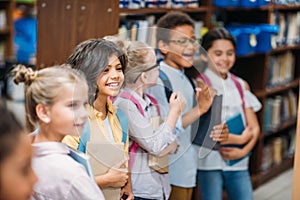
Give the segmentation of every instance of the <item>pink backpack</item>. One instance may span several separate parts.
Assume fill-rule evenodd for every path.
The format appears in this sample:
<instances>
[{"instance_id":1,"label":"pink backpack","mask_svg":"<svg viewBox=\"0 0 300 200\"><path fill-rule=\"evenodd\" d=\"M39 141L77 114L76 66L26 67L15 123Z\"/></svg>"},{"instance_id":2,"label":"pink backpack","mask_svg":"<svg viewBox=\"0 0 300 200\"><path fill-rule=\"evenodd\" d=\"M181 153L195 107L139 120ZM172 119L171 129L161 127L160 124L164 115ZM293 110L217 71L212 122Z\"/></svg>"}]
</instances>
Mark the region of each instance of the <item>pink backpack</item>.
<instances>
[{"instance_id":1,"label":"pink backpack","mask_svg":"<svg viewBox=\"0 0 300 200\"><path fill-rule=\"evenodd\" d=\"M144 111L141 105L137 99L133 97L130 93L126 92L122 92L117 96L126 99L128 99L134 103L137 107L140 113L144 116ZM138 147L139 149L139 144L137 142L133 141L132 145L129 148L130 155L129 164L130 169L131 169L134 163L135 158ZM158 103L155 98L148 94L145 95L150 99L150 100L152 104L156 107L158 114L159 115L160 115L160 111Z\"/></svg>"}]
</instances>

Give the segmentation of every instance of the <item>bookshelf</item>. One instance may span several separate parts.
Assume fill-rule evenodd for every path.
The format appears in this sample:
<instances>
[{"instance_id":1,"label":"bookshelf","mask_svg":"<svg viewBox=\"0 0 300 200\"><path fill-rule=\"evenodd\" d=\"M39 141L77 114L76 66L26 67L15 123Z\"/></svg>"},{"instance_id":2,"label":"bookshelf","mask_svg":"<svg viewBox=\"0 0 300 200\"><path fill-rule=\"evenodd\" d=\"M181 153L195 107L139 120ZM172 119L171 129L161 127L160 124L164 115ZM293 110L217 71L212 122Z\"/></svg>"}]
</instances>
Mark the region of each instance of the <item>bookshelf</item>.
<instances>
[{"instance_id":1,"label":"bookshelf","mask_svg":"<svg viewBox=\"0 0 300 200\"><path fill-rule=\"evenodd\" d=\"M299 88L300 72L300 43L293 45L289 45L279 46L265 53L252 53L238 57L233 70L235 72L247 81L250 85L253 91L264 105L268 98L278 95L284 95L290 90L297 93L297 88ZM300 11L300 5L275 5L272 1L269 5L256 8L236 8L232 7L226 8L221 8L213 6L213 0L210 0L196 8L177 8L174 10L182 11L187 13L193 18L201 19L206 27L211 28L216 24L211 20L214 15L216 15L218 20L223 21L225 25L229 22L250 23L258 23L271 24L273 15L276 12L282 12L287 13ZM260 137L254 150L251 158L250 165L251 176L254 188L258 187L262 184L278 174L293 166L293 157L282 156L281 163L271 164L268 169L262 170L263 154L263 150L267 143L279 137L285 138L287 133L296 126L296 119L292 118L282 122L275 128L269 131L262 130ZM272 87L268 87L268 76L270 76L269 66L271 57L284 54L287 52L291 52L295 60L294 65L294 74L290 81ZM155 15L159 17L163 14L175 9L161 8L142 8L140 9L120 9L121 18L122 17L130 16L130 19L135 18L131 15L139 16L139 20L141 15ZM263 127L264 119L264 109L257 114L261 125Z\"/></svg>"},{"instance_id":2,"label":"bookshelf","mask_svg":"<svg viewBox=\"0 0 300 200\"><path fill-rule=\"evenodd\" d=\"M264 162L266 162L264 153L265 149L269 144L271 147L275 139L280 138L284 141L293 131L295 135L296 116L290 118L286 120L282 120L276 127L269 130L264 130L263 126L264 126L266 106L268 99L286 95L289 91L293 91L298 97L300 74L300 43L296 44L279 46L265 53L253 53L243 56L239 56L233 70L237 74L246 80L250 85L254 93L260 100L263 105L263 110L257 113L262 130L260 137L253 152L250 163L251 179L252 179L253 187L256 188L280 173L293 166L293 156L282 155L280 163L270 164L267 169L263 169ZM269 6L265 6L258 8L251 9L247 8L216 8L215 11L225 18L227 23L228 22L252 23L256 22L268 24L272 23L274 13L279 12L286 14L298 12L300 11L300 5L275 5L272 1ZM289 81L276 85L268 85L269 77L271 73L272 56L276 58L289 52L290 52L294 59L294 71L293 75Z\"/></svg>"},{"instance_id":3,"label":"bookshelf","mask_svg":"<svg viewBox=\"0 0 300 200\"><path fill-rule=\"evenodd\" d=\"M79 0L70 1L64 0L37 0L38 12L38 40L37 59L38 67L42 67L55 63L63 63L76 44L83 40L93 37L101 37L110 34L117 34L121 19L133 18L139 19L144 16L154 15L156 19L167 12L174 10L186 12L194 19L203 21L203 26L210 28L215 27L215 19L222 21L225 25L230 22L249 23L258 23L271 24L273 19L274 13L281 12L285 14L299 12L300 10L300 5L275 5L272 0L270 5L264 6L257 8L221 8L213 6L213 0L199 1L199 6L195 8L152 8L130 9L119 8L119 1L115 0L102 0L100 4L98 1L88 0L83 2ZM287 45L279 46L265 53L252 53L238 57L234 67L233 72L245 79L250 85L252 90L258 97L264 106L269 98L272 98L278 95L285 95L288 91L292 91L298 96L299 91L300 69L300 43L292 45ZM264 155L264 147L276 137L281 137L285 138L296 126L296 120L292 118L279 124L277 128L267 132L263 130L252 154L250 164L251 177L254 189L260 185L293 165L293 157L283 157L281 162L276 164L270 165L268 169L262 170ZM271 88L268 87L268 80L270 73L270 67L271 57L279 56L288 52L290 52L294 59L294 72L290 81L275 86ZM264 112L265 106L258 114L258 118L262 128L264 121ZM52 18L49 24L49 16L57 16Z\"/></svg>"},{"instance_id":4,"label":"bookshelf","mask_svg":"<svg viewBox=\"0 0 300 200\"><path fill-rule=\"evenodd\" d=\"M4 65L6 60L12 58L13 56L13 15L12 15L14 7L14 0L0 0L0 13L1 17L0 24L0 65Z\"/></svg>"}]
</instances>

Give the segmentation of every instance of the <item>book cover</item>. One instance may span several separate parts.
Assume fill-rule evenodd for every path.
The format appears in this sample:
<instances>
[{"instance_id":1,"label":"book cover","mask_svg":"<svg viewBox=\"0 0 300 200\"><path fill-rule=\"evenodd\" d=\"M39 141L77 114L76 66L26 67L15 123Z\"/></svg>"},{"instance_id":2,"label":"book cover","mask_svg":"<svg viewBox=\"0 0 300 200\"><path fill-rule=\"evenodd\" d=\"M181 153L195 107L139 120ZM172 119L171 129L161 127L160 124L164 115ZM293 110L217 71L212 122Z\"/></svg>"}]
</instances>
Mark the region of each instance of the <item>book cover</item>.
<instances>
[{"instance_id":1,"label":"book cover","mask_svg":"<svg viewBox=\"0 0 300 200\"><path fill-rule=\"evenodd\" d=\"M222 103L222 95L216 95L213 100L211 108L204 114L195 122L196 125L192 128L196 131L192 131L192 143L196 145L205 147L209 149L217 150L220 144L210 138L210 134L212 130L215 125L219 125L221 123Z\"/></svg>"},{"instance_id":2,"label":"book cover","mask_svg":"<svg viewBox=\"0 0 300 200\"><path fill-rule=\"evenodd\" d=\"M90 157L87 155L74 149L70 147L69 146L70 153L69 151L69 156L71 156L74 160L83 165L88 175L94 180L94 175L93 170L91 164Z\"/></svg>"},{"instance_id":3,"label":"book cover","mask_svg":"<svg viewBox=\"0 0 300 200\"><path fill-rule=\"evenodd\" d=\"M237 135L241 135L245 128L245 127L242 117L241 113L238 114L226 120L226 123L229 129L229 132L232 133L236 134Z\"/></svg>"},{"instance_id":4,"label":"book cover","mask_svg":"<svg viewBox=\"0 0 300 200\"><path fill-rule=\"evenodd\" d=\"M91 163L93 167L93 171L95 176L100 175L102 175L108 172L108 170L124 160L124 143L112 143L108 141L98 142L89 142L91 141L87 142L86 152L91 158ZM120 193L121 189L119 188L115 188L109 187L107 188L103 188L102 191L105 198L105 199L118 200L120 199ZM126 166L123 167L126 168Z\"/></svg>"},{"instance_id":5,"label":"book cover","mask_svg":"<svg viewBox=\"0 0 300 200\"><path fill-rule=\"evenodd\" d=\"M241 113L238 113L238 114L226 120L226 123L228 127L229 131L229 133L239 135L241 135L245 128L244 122L242 117ZM241 159L230 160L226 161L227 165L231 166L237 163L243 159L245 158L239 158ZM234 147L243 148L244 145L241 145L230 144L226 145L222 145L222 146L227 147ZM247 156L250 156L251 154L251 152L249 152Z\"/></svg>"}]
</instances>

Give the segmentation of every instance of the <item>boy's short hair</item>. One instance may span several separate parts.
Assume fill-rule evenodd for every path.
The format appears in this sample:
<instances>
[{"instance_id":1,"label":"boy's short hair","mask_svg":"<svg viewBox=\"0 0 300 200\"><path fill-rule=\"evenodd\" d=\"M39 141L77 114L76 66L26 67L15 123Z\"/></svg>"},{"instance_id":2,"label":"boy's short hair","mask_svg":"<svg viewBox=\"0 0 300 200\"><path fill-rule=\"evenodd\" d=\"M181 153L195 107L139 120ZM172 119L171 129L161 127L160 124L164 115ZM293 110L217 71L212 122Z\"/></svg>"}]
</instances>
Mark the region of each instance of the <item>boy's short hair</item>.
<instances>
[{"instance_id":1,"label":"boy's short hair","mask_svg":"<svg viewBox=\"0 0 300 200\"><path fill-rule=\"evenodd\" d=\"M157 23L157 28L156 38L158 43L161 40L165 42L167 42L170 37L170 31L168 30L171 30L179 26L188 25L194 27L194 23L193 19L187 14L182 12L175 11L177 12L170 12L166 14L159 19Z\"/></svg>"}]
</instances>

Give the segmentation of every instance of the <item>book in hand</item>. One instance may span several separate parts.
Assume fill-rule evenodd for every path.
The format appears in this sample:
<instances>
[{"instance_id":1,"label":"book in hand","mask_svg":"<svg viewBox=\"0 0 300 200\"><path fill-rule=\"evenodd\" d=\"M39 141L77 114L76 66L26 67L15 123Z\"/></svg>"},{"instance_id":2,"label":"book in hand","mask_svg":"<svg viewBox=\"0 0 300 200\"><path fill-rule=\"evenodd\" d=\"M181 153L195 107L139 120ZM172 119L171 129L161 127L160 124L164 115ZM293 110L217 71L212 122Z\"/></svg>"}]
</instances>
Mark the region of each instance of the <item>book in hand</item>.
<instances>
[{"instance_id":1,"label":"book in hand","mask_svg":"<svg viewBox=\"0 0 300 200\"><path fill-rule=\"evenodd\" d=\"M87 144L86 149L86 153L90 156L91 160L91 163L93 167L93 171L95 176L102 175L108 172L110 168L111 168L124 161L124 143L120 142L121 143L112 143L108 141L98 142L94 142L88 141ZM106 187L102 189L103 194L105 198L105 199L114 200L119 200L120 196L121 188ZM127 167L125 166L121 166L125 168Z\"/></svg>"},{"instance_id":2,"label":"book in hand","mask_svg":"<svg viewBox=\"0 0 300 200\"><path fill-rule=\"evenodd\" d=\"M214 141L210 138L211 130L212 132L214 126L221 124L222 103L222 95L216 95L213 100L211 108L197 120L193 126L192 137L192 143L196 145L210 149L217 150L219 146L218 142Z\"/></svg>"},{"instance_id":3,"label":"book in hand","mask_svg":"<svg viewBox=\"0 0 300 200\"><path fill-rule=\"evenodd\" d=\"M238 113L238 114L226 120L226 123L228 127L229 131L229 133L233 134L240 135L242 134L245 128L244 121L243 121L241 113ZM239 158L241 159L230 160L226 161L227 165L231 166L237 163L243 159L245 158ZM221 146L228 147L234 147L243 148L244 145L226 144ZM251 154L251 152L249 152L248 156L252 155Z\"/></svg>"},{"instance_id":4,"label":"book in hand","mask_svg":"<svg viewBox=\"0 0 300 200\"><path fill-rule=\"evenodd\" d=\"M88 175L94 180L94 175L93 170L91 165L90 156L89 156L84 153L78 151L70 147L69 148L69 156L73 158L74 160L83 165Z\"/></svg>"}]
</instances>

